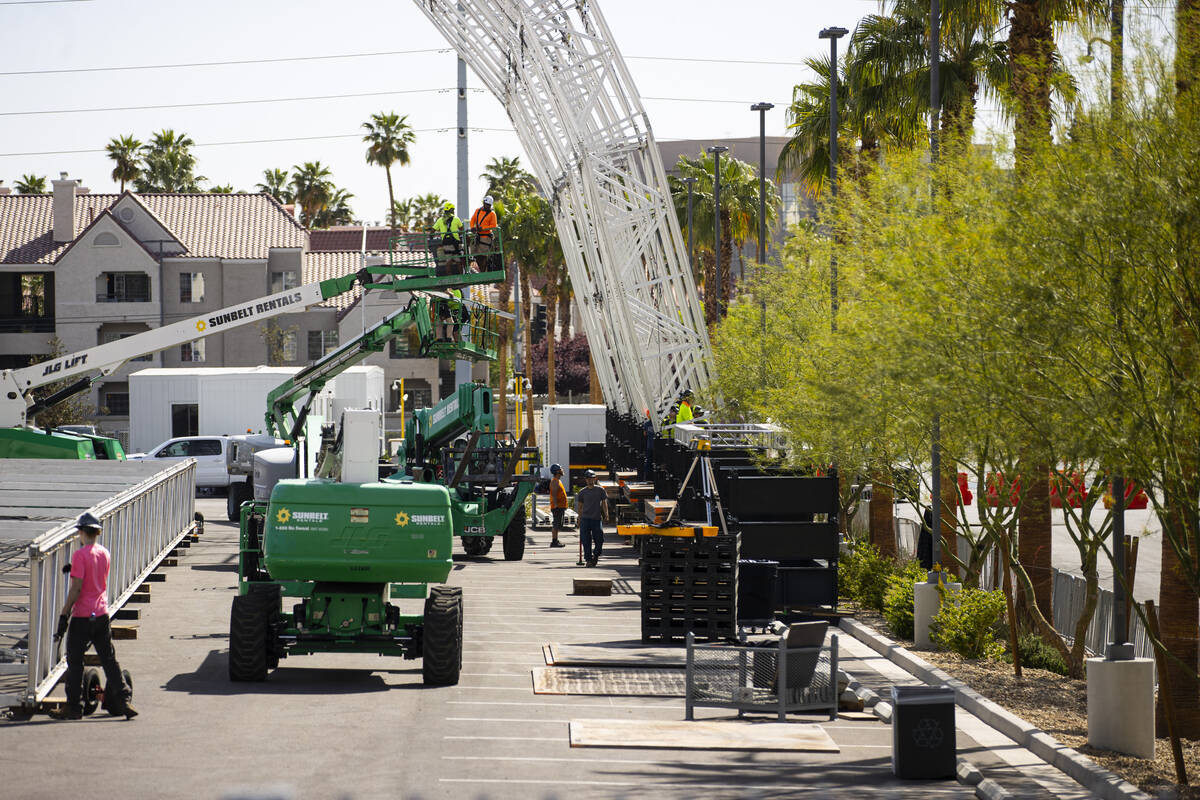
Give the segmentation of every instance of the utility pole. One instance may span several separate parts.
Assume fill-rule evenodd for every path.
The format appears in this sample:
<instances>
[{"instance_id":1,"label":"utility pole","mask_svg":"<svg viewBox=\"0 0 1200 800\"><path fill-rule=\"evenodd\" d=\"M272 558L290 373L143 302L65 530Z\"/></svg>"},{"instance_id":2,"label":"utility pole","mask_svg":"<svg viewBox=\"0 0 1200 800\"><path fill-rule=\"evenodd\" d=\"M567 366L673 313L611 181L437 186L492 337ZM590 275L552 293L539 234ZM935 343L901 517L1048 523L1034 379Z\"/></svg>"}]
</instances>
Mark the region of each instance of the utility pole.
<instances>
[{"instance_id":1,"label":"utility pole","mask_svg":"<svg viewBox=\"0 0 1200 800\"><path fill-rule=\"evenodd\" d=\"M457 213L461 219L469 219L470 213L467 111L466 61L458 57L457 64ZM455 367L455 384L471 383L471 361L463 359L457 359ZM464 251L465 253L469 232L464 230L463 237ZM464 259L464 270L468 268ZM461 14L462 8L459 4L458 8Z\"/></svg>"},{"instance_id":2,"label":"utility pole","mask_svg":"<svg viewBox=\"0 0 1200 800\"><path fill-rule=\"evenodd\" d=\"M930 147L931 169L937 164L939 151L938 135L940 122L940 9L939 0L931 0L930 73ZM933 508L931 537L932 541L932 560L934 564L940 563L942 507L941 488L940 414L935 413L931 431L931 501ZM936 188L931 180L931 201ZM933 576L932 580L936 581L938 576Z\"/></svg>"}]
</instances>

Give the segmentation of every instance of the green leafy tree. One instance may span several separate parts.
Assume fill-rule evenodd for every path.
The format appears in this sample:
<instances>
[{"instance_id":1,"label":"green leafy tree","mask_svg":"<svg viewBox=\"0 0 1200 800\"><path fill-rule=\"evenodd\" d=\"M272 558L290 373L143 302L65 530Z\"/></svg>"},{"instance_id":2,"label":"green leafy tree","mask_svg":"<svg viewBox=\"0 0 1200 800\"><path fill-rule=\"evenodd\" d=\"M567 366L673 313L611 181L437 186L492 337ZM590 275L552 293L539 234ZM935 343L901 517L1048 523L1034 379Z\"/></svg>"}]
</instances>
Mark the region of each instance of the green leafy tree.
<instances>
[{"instance_id":1,"label":"green leafy tree","mask_svg":"<svg viewBox=\"0 0 1200 800\"><path fill-rule=\"evenodd\" d=\"M82 424L93 423L97 415L97 409L89 400L89 395L85 392L74 395L38 413L34 423L40 428L50 428L68 424ZM52 360L67 353L64 343L56 336L52 336L49 341L50 351L48 355L31 358L30 364ZM76 379L71 378L46 385L39 390L38 397L45 398L70 386Z\"/></svg>"},{"instance_id":2,"label":"green leafy tree","mask_svg":"<svg viewBox=\"0 0 1200 800\"><path fill-rule=\"evenodd\" d=\"M27 174L22 176L14 186L18 194L43 194L47 193L47 179L43 176L38 176L31 174Z\"/></svg>"},{"instance_id":3,"label":"green leafy tree","mask_svg":"<svg viewBox=\"0 0 1200 800\"><path fill-rule=\"evenodd\" d=\"M301 223L306 227L312 228L318 214L328 206L333 196L334 188L331 180L332 172L318 161L313 161L294 166L291 187L295 200L301 207Z\"/></svg>"},{"instance_id":4,"label":"green leafy tree","mask_svg":"<svg viewBox=\"0 0 1200 800\"><path fill-rule=\"evenodd\" d=\"M112 138L106 146L106 151L110 160L114 161L114 168L111 174L112 179L119 182L121 193L125 191L126 183L136 180L141 174L141 161L140 156L143 144L131 134Z\"/></svg>"},{"instance_id":5,"label":"green leafy tree","mask_svg":"<svg viewBox=\"0 0 1200 800\"><path fill-rule=\"evenodd\" d=\"M431 229L440 215L446 199L435 193L422 195L397 201L393 207L393 211L398 227L411 231L426 231Z\"/></svg>"},{"instance_id":6,"label":"green leafy tree","mask_svg":"<svg viewBox=\"0 0 1200 800\"><path fill-rule=\"evenodd\" d=\"M336 187L332 187L326 206L317 213L313 220L312 227L318 229L338 225L347 225L353 222L353 213L348 201L354 196L346 190Z\"/></svg>"},{"instance_id":7,"label":"green leafy tree","mask_svg":"<svg viewBox=\"0 0 1200 800\"><path fill-rule=\"evenodd\" d=\"M538 187L536 179L520 165L519 156L509 157L499 156L492 159L479 177L487 183L487 194L498 200L516 197L532 192L536 192Z\"/></svg>"},{"instance_id":8,"label":"green leafy tree","mask_svg":"<svg viewBox=\"0 0 1200 800\"><path fill-rule=\"evenodd\" d=\"M263 181L256 185L256 190L270 195L283 205L295 203L295 195L291 187L291 177L289 171L285 169L272 168L263 170Z\"/></svg>"},{"instance_id":9,"label":"green leafy tree","mask_svg":"<svg viewBox=\"0 0 1200 800\"><path fill-rule=\"evenodd\" d=\"M389 203L389 225L394 229L399 226L395 216L395 200L391 170L393 164L404 166L410 163L409 147L415 142L415 133L407 122L407 115L401 117L393 112L373 114L370 121L363 123L362 127L367 131L362 140L369 145L365 154L367 163L384 167L387 179Z\"/></svg>"},{"instance_id":10,"label":"green leafy tree","mask_svg":"<svg viewBox=\"0 0 1200 800\"><path fill-rule=\"evenodd\" d=\"M235 193L235 190L231 184L217 184L219 185L214 185L208 189L208 193L213 194L230 194Z\"/></svg>"},{"instance_id":11,"label":"green leafy tree","mask_svg":"<svg viewBox=\"0 0 1200 800\"><path fill-rule=\"evenodd\" d=\"M207 179L195 174L196 160L191 150L195 142L185 134L178 134L170 129L163 129L153 135L150 142L142 148L141 174L133 180L136 190L141 193L161 192L166 193L188 193L201 191L200 183Z\"/></svg>"}]
</instances>

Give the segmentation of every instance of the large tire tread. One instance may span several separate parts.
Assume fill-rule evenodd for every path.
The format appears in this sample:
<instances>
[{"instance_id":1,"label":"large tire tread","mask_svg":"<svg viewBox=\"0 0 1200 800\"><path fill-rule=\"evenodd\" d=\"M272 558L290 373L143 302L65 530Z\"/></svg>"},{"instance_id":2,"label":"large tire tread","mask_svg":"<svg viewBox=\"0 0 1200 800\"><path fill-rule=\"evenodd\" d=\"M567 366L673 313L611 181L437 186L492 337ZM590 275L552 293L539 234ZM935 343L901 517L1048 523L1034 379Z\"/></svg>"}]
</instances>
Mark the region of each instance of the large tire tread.
<instances>
[{"instance_id":1,"label":"large tire tread","mask_svg":"<svg viewBox=\"0 0 1200 800\"><path fill-rule=\"evenodd\" d=\"M260 682L266 680L268 669L267 638L273 598L270 594L253 592L245 595L238 595L233 598L230 621L229 659L228 663L230 680L237 682Z\"/></svg>"},{"instance_id":2,"label":"large tire tread","mask_svg":"<svg viewBox=\"0 0 1200 800\"><path fill-rule=\"evenodd\" d=\"M466 554L473 556L482 556L487 554L492 548L494 537L490 536L468 536L462 538L463 548Z\"/></svg>"},{"instance_id":3,"label":"large tire tread","mask_svg":"<svg viewBox=\"0 0 1200 800\"><path fill-rule=\"evenodd\" d=\"M422 644L422 659L423 683L428 686L452 686L459 682L462 660L462 632L463 610L461 587L434 586L426 600Z\"/></svg>"},{"instance_id":4,"label":"large tire tread","mask_svg":"<svg viewBox=\"0 0 1200 800\"><path fill-rule=\"evenodd\" d=\"M505 561L519 561L523 559L526 540L526 513L523 505L512 519L503 536L503 552Z\"/></svg>"}]
</instances>

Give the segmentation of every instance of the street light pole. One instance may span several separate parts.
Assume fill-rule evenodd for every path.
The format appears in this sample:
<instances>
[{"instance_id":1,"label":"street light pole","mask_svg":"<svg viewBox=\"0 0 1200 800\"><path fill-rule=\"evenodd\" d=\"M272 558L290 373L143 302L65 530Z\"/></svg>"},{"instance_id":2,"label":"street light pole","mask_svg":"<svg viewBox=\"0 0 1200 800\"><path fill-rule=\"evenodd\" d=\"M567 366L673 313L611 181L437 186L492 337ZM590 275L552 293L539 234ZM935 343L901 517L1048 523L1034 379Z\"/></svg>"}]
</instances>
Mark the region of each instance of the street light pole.
<instances>
[{"instance_id":1,"label":"street light pole","mask_svg":"<svg viewBox=\"0 0 1200 800\"><path fill-rule=\"evenodd\" d=\"M829 174L831 203L836 203L837 194L838 126L838 73L837 40L848 33L847 29L839 27L831 27L820 30L819 38L830 40L830 85L829 96L830 114L829 137ZM838 279L837 268L836 242L831 242L830 272L831 322L831 330L837 332L838 295L837 288Z\"/></svg>"},{"instance_id":2,"label":"street light pole","mask_svg":"<svg viewBox=\"0 0 1200 800\"><path fill-rule=\"evenodd\" d=\"M715 287L713 313L715 318L719 320L721 315L722 280L721 271L721 228L720 175L720 154L728 151L728 147L720 145L716 145L708 147L706 151L714 156L714 183L715 269Z\"/></svg>"},{"instance_id":3,"label":"street light pole","mask_svg":"<svg viewBox=\"0 0 1200 800\"><path fill-rule=\"evenodd\" d=\"M758 260L760 265L765 264L766 259L765 252L765 159L766 155L765 146L765 112L774 108L774 104L767 102L760 102L751 106L751 110L759 112L760 118L760 146L759 203Z\"/></svg>"},{"instance_id":4,"label":"street light pole","mask_svg":"<svg viewBox=\"0 0 1200 800\"><path fill-rule=\"evenodd\" d=\"M931 167L936 164L938 157L938 133L940 122L940 11L939 0L931 0L930 75L930 94L931 116L929 137L930 141ZM935 413L932 426L931 440L931 502L933 509L931 532L931 557L934 564L940 564L942 509L941 485L940 414ZM931 583L939 578L931 573ZM931 201L935 188L931 182Z\"/></svg>"}]
</instances>

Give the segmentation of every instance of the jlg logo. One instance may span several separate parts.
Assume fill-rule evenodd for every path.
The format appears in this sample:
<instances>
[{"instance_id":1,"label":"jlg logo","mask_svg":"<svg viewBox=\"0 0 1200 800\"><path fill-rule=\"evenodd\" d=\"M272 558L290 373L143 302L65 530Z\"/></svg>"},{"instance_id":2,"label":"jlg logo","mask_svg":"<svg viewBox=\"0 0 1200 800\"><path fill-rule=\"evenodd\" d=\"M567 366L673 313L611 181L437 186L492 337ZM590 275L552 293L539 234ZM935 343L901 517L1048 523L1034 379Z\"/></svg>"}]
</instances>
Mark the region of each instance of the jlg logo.
<instances>
[{"instance_id":1,"label":"jlg logo","mask_svg":"<svg viewBox=\"0 0 1200 800\"><path fill-rule=\"evenodd\" d=\"M80 355L67 359L63 359L48 365L44 369L43 376L57 373L65 369L69 369L81 364L85 364L87 359L87 355Z\"/></svg>"}]
</instances>

